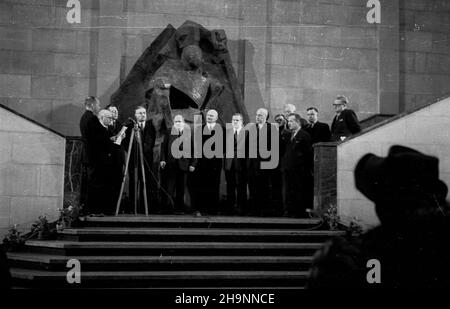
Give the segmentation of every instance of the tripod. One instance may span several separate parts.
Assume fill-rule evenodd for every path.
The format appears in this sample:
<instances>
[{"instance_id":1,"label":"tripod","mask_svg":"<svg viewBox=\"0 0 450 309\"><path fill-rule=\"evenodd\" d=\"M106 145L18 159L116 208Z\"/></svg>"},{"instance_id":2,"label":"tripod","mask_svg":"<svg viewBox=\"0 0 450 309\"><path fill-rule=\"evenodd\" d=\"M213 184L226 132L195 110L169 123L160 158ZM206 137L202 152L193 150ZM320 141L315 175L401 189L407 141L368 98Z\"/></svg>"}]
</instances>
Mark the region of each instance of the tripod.
<instances>
[{"instance_id":1,"label":"tripod","mask_svg":"<svg viewBox=\"0 0 450 309\"><path fill-rule=\"evenodd\" d=\"M134 137L138 145L138 149L135 153L137 157L137 160L135 160L134 175L134 188L133 186L134 194L134 211L136 215L137 213L138 202L139 184L138 179L139 175L138 168L140 168L142 177L143 191L145 211L145 215L148 216L148 208L146 186L146 182L144 164L144 160L142 144L140 130L137 123L135 123L130 138L127 155L124 175L122 181L120 192L117 203L115 215L117 216L119 212L122 197L126 179L128 172L131 153Z\"/></svg>"}]
</instances>

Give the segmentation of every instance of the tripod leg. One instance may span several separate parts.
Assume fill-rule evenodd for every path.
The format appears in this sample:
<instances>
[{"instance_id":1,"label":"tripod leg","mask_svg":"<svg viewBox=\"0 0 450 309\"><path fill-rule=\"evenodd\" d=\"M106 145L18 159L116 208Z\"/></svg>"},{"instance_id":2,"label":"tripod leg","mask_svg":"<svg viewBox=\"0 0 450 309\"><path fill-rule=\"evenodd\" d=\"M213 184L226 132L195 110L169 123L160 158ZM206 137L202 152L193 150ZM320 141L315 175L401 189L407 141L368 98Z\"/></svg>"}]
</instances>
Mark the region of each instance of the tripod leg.
<instances>
[{"instance_id":1,"label":"tripod leg","mask_svg":"<svg viewBox=\"0 0 450 309\"><path fill-rule=\"evenodd\" d=\"M136 152L135 160L134 175L134 184L133 188L134 192L134 212L136 216L138 214L137 210L138 206L138 202L140 199L140 195L138 179L139 173L138 175L139 172L137 164L139 156L138 152Z\"/></svg>"},{"instance_id":2,"label":"tripod leg","mask_svg":"<svg viewBox=\"0 0 450 309\"><path fill-rule=\"evenodd\" d=\"M128 174L129 163L130 159L132 145L133 141L134 134L132 131L131 135L128 150L126 161L125 169L124 174L122 181L120 192L117 203L115 215L117 216L118 215L122 197L124 189L126 179L126 175Z\"/></svg>"},{"instance_id":3,"label":"tripod leg","mask_svg":"<svg viewBox=\"0 0 450 309\"><path fill-rule=\"evenodd\" d=\"M144 163L144 159L142 145L141 139L139 137L138 141L139 147L140 161L140 165L142 173L143 187L143 193L144 199L145 213L147 217L148 215L148 207L147 192L146 181Z\"/></svg>"}]
</instances>

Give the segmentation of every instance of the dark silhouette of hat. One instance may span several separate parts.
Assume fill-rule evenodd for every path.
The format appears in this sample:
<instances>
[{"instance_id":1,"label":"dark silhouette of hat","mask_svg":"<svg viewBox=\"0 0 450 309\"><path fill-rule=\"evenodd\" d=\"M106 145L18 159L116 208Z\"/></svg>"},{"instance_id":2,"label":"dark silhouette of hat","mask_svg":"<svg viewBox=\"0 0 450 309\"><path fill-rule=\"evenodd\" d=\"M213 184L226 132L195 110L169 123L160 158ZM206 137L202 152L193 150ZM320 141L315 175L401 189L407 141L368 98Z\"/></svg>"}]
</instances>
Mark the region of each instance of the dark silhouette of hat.
<instances>
[{"instance_id":1,"label":"dark silhouette of hat","mask_svg":"<svg viewBox=\"0 0 450 309\"><path fill-rule=\"evenodd\" d=\"M375 202L384 200L395 197L396 199L404 197L410 198L413 197L433 197L440 203L445 201L448 191L446 184L439 179L439 159L435 157L427 155L407 147L396 145L390 148L387 157L380 157L370 153L363 156L356 165L354 172L355 182L356 188L368 198Z\"/></svg>"}]
</instances>

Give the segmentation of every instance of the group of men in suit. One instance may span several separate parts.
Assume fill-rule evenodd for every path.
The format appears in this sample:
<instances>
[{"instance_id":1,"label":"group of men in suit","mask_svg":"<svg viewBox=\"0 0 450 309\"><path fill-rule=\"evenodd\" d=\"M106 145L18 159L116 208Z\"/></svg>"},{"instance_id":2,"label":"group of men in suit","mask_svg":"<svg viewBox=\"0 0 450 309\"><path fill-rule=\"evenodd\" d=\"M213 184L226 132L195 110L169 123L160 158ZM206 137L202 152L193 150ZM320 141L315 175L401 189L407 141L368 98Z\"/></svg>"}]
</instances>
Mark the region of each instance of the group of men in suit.
<instances>
[{"instance_id":1,"label":"group of men in suit","mask_svg":"<svg viewBox=\"0 0 450 309\"><path fill-rule=\"evenodd\" d=\"M97 97L89 96L85 101L85 112L80 120L80 129L84 145L82 157L83 172L87 181L87 185L82 190L81 203L87 206L86 212L92 214L113 214L112 206L117 198L120 187L120 180L122 172L121 164L122 160L121 146L115 143L117 136L112 135L111 127L114 121L113 113L106 109L100 109L100 103Z\"/></svg>"},{"instance_id":2,"label":"group of men in suit","mask_svg":"<svg viewBox=\"0 0 450 309\"><path fill-rule=\"evenodd\" d=\"M129 167L130 201L138 200L141 210L144 189L148 198L150 209L164 213L183 213L191 211L198 215L205 214L215 215L220 211L228 214L306 216L305 210L313 205L313 143L342 140L360 130L356 114L347 108L348 99L339 95L334 102L336 113L330 130L328 125L318 121L318 110L314 106L307 109L307 121L295 112L295 106L287 104L284 113L275 117L279 129L269 123L269 111L263 107L257 110L254 123L244 127L242 114L233 114L231 126L226 128L218 122L219 116L216 110L207 110L205 122L201 124L202 139L199 146L202 152L207 144L213 154L194 156L195 143L194 134L190 134L188 144L179 141L186 131L195 131L185 121L182 115L175 115L172 128L163 127L162 142L158 157L154 157L154 150L157 133L151 118L147 119L146 108L139 106L135 108L134 123L129 123L122 143L115 143L123 125L117 122L118 109L113 106L99 112L99 100L90 96L86 101L86 111L80 122L80 128L86 147L84 158L88 176L88 203L91 212L111 213L117 199L124 170L126 152L130 152ZM225 175L227 198L223 204L220 200L220 187L222 171ZM273 168L263 168L273 157L275 147L279 152L279 163ZM141 142L144 167L139 160L140 147L136 138L130 143L131 134L138 134ZM173 153L175 148L182 154L190 151L191 155L185 156ZM271 156L262 155L261 148L269 150ZM144 175L146 182L145 188L141 182ZM274 134L279 139L274 141ZM186 187L189 193L187 198Z\"/></svg>"},{"instance_id":3,"label":"group of men in suit","mask_svg":"<svg viewBox=\"0 0 450 309\"><path fill-rule=\"evenodd\" d=\"M347 109L348 99L344 96L338 95L333 103L336 113L331 126L331 131L328 124L318 121L318 109L314 107L307 108L307 120L303 119L300 115L295 113L295 106L291 104L285 104L285 114L276 115L275 119L279 126L281 160L279 169L275 171L274 175L275 183L272 187L275 191L280 190L279 186L275 184L281 180L281 187L283 199L284 211L284 215L291 216L304 216L306 209L312 207L313 203L313 150L312 145L322 142L330 142L342 141L361 130L356 114L353 110Z\"/></svg>"}]
</instances>

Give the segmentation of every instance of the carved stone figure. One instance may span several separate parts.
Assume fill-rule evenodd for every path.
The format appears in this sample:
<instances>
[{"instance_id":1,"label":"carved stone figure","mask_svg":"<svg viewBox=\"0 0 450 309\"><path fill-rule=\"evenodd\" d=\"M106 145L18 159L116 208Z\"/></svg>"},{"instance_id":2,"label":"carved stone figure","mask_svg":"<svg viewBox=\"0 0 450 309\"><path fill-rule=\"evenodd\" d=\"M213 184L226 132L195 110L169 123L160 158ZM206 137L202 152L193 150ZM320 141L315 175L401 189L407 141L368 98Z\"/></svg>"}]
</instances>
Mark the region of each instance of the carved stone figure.
<instances>
[{"instance_id":1,"label":"carved stone figure","mask_svg":"<svg viewBox=\"0 0 450 309\"><path fill-rule=\"evenodd\" d=\"M227 47L227 40L224 30L215 30L209 31L195 22L187 21L177 30L169 24L144 52L137 61L124 81L116 92L111 96L111 104L118 107L122 120L126 119L132 115L133 108L138 105L146 105L148 117L152 118L155 126L159 131L164 120L166 126L171 126L173 114L182 114L188 123L193 121L193 115L200 113L205 109L214 108L219 112L219 121L223 123L230 122L233 114L238 112L243 114L244 120L248 122L248 117Z\"/></svg>"}]
</instances>

